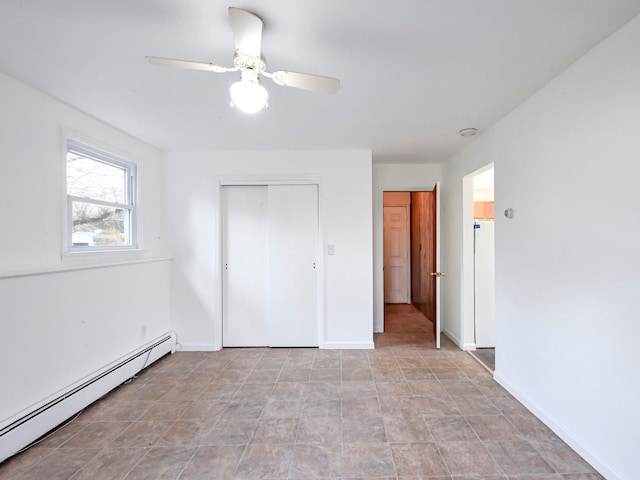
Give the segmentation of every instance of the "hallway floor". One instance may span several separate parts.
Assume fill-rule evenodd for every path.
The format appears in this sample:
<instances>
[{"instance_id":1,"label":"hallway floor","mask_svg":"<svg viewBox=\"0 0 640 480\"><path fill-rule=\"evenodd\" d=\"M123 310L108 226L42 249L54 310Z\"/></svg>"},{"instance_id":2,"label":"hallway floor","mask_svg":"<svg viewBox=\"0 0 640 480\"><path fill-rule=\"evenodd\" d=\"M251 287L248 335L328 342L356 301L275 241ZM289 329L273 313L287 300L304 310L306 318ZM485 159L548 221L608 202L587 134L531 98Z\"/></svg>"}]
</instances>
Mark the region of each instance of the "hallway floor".
<instances>
[{"instance_id":1,"label":"hallway floor","mask_svg":"<svg viewBox=\"0 0 640 480\"><path fill-rule=\"evenodd\" d=\"M494 381L478 363L443 336L441 350L435 350L430 322L410 305L394 305L387 308L386 333L375 335L376 350L266 349L225 349L219 352L179 353L167 356L91 406L65 426L35 446L0 465L0 479L27 480L187 479L192 480L234 479L485 480L597 480L603 478Z\"/></svg>"}]
</instances>

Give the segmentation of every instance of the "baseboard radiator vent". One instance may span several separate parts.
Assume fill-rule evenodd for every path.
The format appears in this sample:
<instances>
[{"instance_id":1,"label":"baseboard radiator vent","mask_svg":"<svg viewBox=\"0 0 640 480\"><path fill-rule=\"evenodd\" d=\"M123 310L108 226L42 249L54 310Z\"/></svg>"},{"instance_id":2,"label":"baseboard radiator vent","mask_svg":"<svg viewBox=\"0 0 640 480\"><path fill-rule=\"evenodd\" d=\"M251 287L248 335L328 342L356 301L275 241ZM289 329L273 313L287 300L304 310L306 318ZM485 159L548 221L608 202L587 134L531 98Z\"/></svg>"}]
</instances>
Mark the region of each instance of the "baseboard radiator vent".
<instances>
[{"instance_id":1,"label":"baseboard radiator vent","mask_svg":"<svg viewBox=\"0 0 640 480\"><path fill-rule=\"evenodd\" d=\"M106 394L163 356L176 351L176 333L169 332L115 361L81 380L0 424L0 462L2 462Z\"/></svg>"}]
</instances>

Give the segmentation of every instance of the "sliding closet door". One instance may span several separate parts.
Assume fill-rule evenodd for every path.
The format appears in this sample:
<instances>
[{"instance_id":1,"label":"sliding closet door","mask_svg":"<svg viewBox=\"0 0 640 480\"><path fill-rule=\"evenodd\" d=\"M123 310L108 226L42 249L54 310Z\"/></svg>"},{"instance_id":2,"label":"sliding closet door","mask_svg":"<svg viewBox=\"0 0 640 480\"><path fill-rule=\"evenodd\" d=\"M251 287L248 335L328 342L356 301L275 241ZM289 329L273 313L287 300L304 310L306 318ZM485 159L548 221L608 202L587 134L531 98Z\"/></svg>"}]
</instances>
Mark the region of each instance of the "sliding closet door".
<instances>
[{"instance_id":1,"label":"sliding closet door","mask_svg":"<svg viewBox=\"0 0 640 480\"><path fill-rule=\"evenodd\" d=\"M268 246L268 193L267 186L222 186L221 190L223 283L223 347L244 346L265 346L269 344L267 330L268 295L267 276Z\"/></svg>"},{"instance_id":2,"label":"sliding closet door","mask_svg":"<svg viewBox=\"0 0 640 480\"><path fill-rule=\"evenodd\" d=\"M318 268L317 264L318 244L318 192L317 185L270 185L268 191L269 245L269 295L268 334L270 346L284 347L291 346L318 346Z\"/></svg>"}]
</instances>

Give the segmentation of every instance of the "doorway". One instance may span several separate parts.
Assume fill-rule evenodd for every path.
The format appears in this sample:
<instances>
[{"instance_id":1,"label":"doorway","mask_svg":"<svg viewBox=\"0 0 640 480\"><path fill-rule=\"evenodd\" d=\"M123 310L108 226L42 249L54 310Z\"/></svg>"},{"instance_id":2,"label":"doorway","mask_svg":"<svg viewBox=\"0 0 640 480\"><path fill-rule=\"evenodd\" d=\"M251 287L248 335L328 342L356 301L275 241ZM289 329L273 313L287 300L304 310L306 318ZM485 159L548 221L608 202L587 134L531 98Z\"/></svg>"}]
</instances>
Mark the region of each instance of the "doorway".
<instances>
[{"instance_id":1,"label":"doorway","mask_svg":"<svg viewBox=\"0 0 640 480\"><path fill-rule=\"evenodd\" d=\"M383 269L383 288L384 312L400 309L409 313L420 313L431 325L437 349L440 347L439 298L439 285L442 274L439 270L438 201L439 192L437 183L433 190L415 191L382 191Z\"/></svg>"}]
</instances>

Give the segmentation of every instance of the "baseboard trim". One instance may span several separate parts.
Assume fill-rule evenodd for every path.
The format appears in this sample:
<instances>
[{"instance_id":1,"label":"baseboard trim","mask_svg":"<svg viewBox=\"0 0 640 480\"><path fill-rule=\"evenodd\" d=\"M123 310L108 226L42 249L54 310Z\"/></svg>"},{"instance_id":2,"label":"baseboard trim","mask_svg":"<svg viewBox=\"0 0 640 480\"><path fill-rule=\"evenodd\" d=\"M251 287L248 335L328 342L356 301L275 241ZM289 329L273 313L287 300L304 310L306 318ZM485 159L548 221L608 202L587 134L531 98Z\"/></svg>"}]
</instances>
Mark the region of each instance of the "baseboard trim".
<instances>
[{"instance_id":1,"label":"baseboard trim","mask_svg":"<svg viewBox=\"0 0 640 480\"><path fill-rule=\"evenodd\" d=\"M357 342L325 342L319 347L322 349L374 349L375 347L373 341L369 342Z\"/></svg>"},{"instance_id":2,"label":"baseboard trim","mask_svg":"<svg viewBox=\"0 0 640 480\"><path fill-rule=\"evenodd\" d=\"M178 344L177 349L178 351L189 352L195 352L202 351L206 352L213 351L218 351L222 349L212 344L184 344L180 343L182 344Z\"/></svg>"},{"instance_id":3,"label":"baseboard trim","mask_svg":"<svg viewBox=\"0 0 640 480\"><path fill-rule=\"evenodd\" d=\"M494 380L503 387L555 433L559 437L575 451L597 471L608 480L631 480L622 475L607 462L595 454L566 430L562 423L558 421L555 417L549 414L535 402L529 399L521 390L518 385L504 377L497 370L494 374Z\"/></svg>"}]
</instances>

